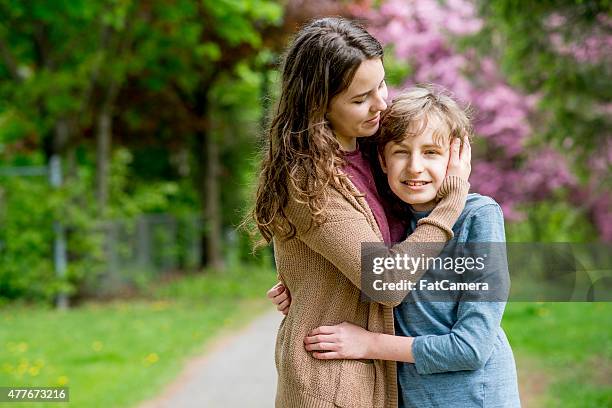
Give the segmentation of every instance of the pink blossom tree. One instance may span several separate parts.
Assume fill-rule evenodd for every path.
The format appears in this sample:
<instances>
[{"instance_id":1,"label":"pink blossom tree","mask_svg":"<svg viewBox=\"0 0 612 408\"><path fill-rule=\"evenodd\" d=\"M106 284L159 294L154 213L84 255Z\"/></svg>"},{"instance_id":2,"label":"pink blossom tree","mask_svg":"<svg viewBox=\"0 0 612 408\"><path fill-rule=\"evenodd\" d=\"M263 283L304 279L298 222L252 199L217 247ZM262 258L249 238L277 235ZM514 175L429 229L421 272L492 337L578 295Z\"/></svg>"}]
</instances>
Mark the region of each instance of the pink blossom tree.
<instances>
[{"instance_id":1,"label":"pink blossom tree","mask_svg":"<svg viewBox=\"0 0 612 408\"><path fill-rule=\"evenodd\" d=\"M360 2L352 9L356 16L365 19L369 29L386 47L391 58L410 66L409 73L391 91L391 96L403 88L419 83L435 83L450 89L459 100L471 106L477 138L471 181L475 191L494 197L501 205L508 220L523 219L527 205L551 199L559 190L594 197L587 205L602 237L607 240L612 240L609 193L601 195L590 182L581 185L573 170L575 158L566 142L563 150L541 137L546 115L541 112L538 105L542 97L540 89L535 87L533 92L526 92L510 84L503 74L497 62L499 50L489 48L490 52L484 54L471 45L462 44L462 39L478 37L486 22L479 14L475 4L467 0L448 0L442 3L436 0L386 0L378 7L374 7L369 0ZM608 40L588 39L592 47L588 51L574 45L563 48L558 52L578 52L577 58L596 58L597 45ZM606 167L603 163L611 157L596 159L600 170Z\"/></svg>"}]
</instances>

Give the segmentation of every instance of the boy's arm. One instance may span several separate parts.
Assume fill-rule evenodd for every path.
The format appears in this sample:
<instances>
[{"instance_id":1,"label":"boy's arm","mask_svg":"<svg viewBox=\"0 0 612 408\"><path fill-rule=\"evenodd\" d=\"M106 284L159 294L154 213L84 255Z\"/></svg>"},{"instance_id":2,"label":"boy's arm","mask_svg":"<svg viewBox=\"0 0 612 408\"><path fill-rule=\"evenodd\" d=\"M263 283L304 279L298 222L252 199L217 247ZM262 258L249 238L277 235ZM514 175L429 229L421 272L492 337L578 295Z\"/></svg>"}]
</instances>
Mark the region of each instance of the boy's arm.
<instances>
[{"instance_id":1,"label":"boy's arm","mask_svg":"<svg viewBox=\"0 0 612 408\"><path fill-rule=\"evenodd\" d=\"M464 296L458 304L457 319L448 335L427 335L415 337L411 347L416 369L419 374L428 374L464 370L475 370L483 367L493 351L505 306L504 301L467 301ZM496 298L507 289L508 273L504 242L505 236L502 211L497 204L490 204L479 208L471 218L467 241L476 245L478 254L482 255L484 250L490 252L488 266L479 277L499 287L491 287L495 291L495 300L503 300Z\"/></svg>"},{"instance_id":2,"label":"boy's arm","mask_svg":"<svg viewBox=\"0 0 612 408\"><path fill-rule=\"evenodd\" d=\"M306 350L312 352L315 359L379 359L415 363L418 374L430 374L454 371L479 369L485 364L492 352L497 337L496 333L503 310L504 304L500 302L464 302L462 306L461 317L448 335L432 335L409 337L370 332L359 326L346 322L332 326L322 326L310 331L304 341Z\"/></svg>"},{"instance_id":3,"label":"boy's arm","mask_svg":"<svg viewBox=\"0 0 612 408\"><path fill-rule=\"evenodd\" d=\"M283 315L287 315L291 301L289 289L280 281L267 291L267 296L277 308Z\"/></svg>"},{"instance_id":4,"label":"boy's arm","mask_svg":"<svg viewBox=\"0 0 612 408\"><path fill-rule=\"evenodd\" d=\"M375 359L414 362L412 354L412 337L395 336L368 331L360 326L346 322L332 326L322 326L310 331L304 340L305 350L313 352L313 357L319 359Z\"/></svg>"},{"instance_id":5,"label":"boy's arm","mask_svg":"<svg viewBox=\"0 0 612 408\"><path fill-rule=\"evenodd\" d=\"M365 357L365 359L371 359L390 360L410 363L414 363L414 357L412 351L414 337L397 336L379 333L371 333L370 340L368 343L369 347Z\"/></svg>"},{"instance_id":6,"label":"boy's arm","mask_svg":"<svg viewBox=\"0 0 612 408\"><path fill-rule=\"evenodd\" d=\"M482 368L488 360L494 348L500 323L505 305L503 302L462 302L459 307L458 320L448 335L428 335L415 337L412 346L412 354L417 372L421 374L429 374L465 370L476 370Z\"/></svg>"}]
</instances>

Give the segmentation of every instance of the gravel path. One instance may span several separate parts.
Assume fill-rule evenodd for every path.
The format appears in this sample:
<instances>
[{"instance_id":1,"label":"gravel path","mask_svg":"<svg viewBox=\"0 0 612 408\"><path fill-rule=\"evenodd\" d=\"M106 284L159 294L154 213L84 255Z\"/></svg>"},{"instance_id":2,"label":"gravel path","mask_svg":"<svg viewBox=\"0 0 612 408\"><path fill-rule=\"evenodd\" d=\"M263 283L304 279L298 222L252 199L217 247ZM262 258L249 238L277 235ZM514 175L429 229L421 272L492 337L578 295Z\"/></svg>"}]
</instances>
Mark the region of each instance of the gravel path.
<instances>
[{"instance_id":1,"label":"gravel path","mask_svg":"<svg viewBox=\"0 0 612 408\"><path fill-rule=\"evenodd\" d=\"M231 408L235 407L266 408L273 407L276 388L276 371L274 365L274 346L277 329L283 316L275 310L256 319L243 330L219 340L205 355L192 359L178 378L153 400L145 402L139 408Z\"/></svg>"},{"instance_id":2,"label":"gravel path","mask_svg":"<svg viewBox=\"0 0 612 408\"><path fill-rule=\"evenodd\" d=\"M256 319L245 328L233 334L219 338L206 353L189 361L182 373L156 398L141 404L139 408L240 408L244 407L255 408L273 408L276 388L276 371L274 365L274 347L277 330L283 316L275 310ZM521 398L524 408L538 406L538 397L544 394L549 382L546 376L537 370L528 370L525 361L518 361Z\"/></svg>"}]
</instances>

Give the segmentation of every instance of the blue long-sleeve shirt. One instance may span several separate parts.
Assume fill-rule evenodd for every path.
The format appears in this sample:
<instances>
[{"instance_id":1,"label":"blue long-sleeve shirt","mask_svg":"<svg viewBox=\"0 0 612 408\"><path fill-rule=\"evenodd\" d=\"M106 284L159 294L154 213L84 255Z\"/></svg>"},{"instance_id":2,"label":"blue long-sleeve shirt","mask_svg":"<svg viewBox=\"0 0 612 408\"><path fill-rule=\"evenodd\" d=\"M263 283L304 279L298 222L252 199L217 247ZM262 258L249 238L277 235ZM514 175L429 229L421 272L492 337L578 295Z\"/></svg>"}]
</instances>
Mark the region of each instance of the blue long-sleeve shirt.
<instances>
[{"instance_id":1,"label":"blue long-sleeve shirt","mask_svg":"<svg viewBox=\"0 0 612 408\"><path fill-rule=\"evenodd\" d=\"M455 298L442 299L433 297L426 291L416 291L394 310L396 334L414 337L413 350L415 364L398 363L398 382L400 407L520 407L514 358L506 336L500 325L505 305L504 301L468 301L465 293L457 293ZM457 255L460 250L464 254L470 243L492 243L491 252L500 252L500 243L506 242L501 208L493 199L476 194L469 194L465 208L453 228L454 238L448 243L440 257ZM507 267L505 263L493 262L494 267L488 267L484 269L482 279L494 285L507 286ZM428 213L415 213L409 232L414 229L417 221ZM441 276L439 272L429 272L422 278L431 280Z\"/></svg>"}]
</instances>

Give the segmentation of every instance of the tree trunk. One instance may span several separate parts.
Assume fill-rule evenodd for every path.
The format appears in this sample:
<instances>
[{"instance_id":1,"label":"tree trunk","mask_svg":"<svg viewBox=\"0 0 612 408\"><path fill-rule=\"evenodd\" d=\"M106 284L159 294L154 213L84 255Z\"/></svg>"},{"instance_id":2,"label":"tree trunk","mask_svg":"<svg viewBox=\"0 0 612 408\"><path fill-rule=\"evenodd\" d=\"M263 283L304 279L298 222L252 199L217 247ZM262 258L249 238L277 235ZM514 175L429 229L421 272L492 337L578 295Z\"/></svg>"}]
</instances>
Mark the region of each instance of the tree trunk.
<instances>
[{"instance_id":1,"label":"tree trunk","mask_svg":"<svg viewBox=\"0 0 612 408\"><path fill-rule=\"evenodd\" d=\"M96 193L97 197L99 214L101 218L105 218L109 197L109 172L111 156L112 136L112 120L114 103L119 89L119 85L116 81L112 81L107 87L105 96L97 117L96 141L97 145L96 156Z\"/></svg>"},{"instance_id":2,"label":"tree trunk","mask_svg":"<svg viewBox=\"0 0 612 408\"><path fill-rule=\"evenodd\" d=\"M195 154L198 164L197 176L195 180L195 185L201 199L202 211L202 218L204 225L201 238L201 266L219 269L224 267L222 248L223 239L222 232L222 221L220 197L219 176L220 164L218 147L210 133L210 107L208 99L208 90L213 81L201 83L195 94L195 107L194 112L201 122L200 129L196 132L195 147Z\"/></svg>"},{"instance_id":3,"label":"tree trunk","mask_svg":"<svg viewBox=\"0 0 612 408\"><path fill-rule=\"evenodd\" d=\"M99 216L104 219L108 203L109 193L109 170L110 154L112 139L111 129L112 123L111 111L108 106L104 106L98 115L97 122L97 126L96 139L97 143L96 158L96 193L98 205Z\"/></svg>"},{"instance_id":4,"label":"tree trunk","mask_svg":"<svg viewBox=\"0 0 612 408\"><path fill-rule=\"evenodd\" d=\"M222 234L222 220L220 200L219 178L220 174L219 151L218 146L212 135L208 134L204 141L206 148L206 162L204 168L204 182L203 191L205 192L204 199L204 211L207 235L208 235L206 251L207 251L208 266L215 269L222 269L224 266L222 250L223 235Z\"/></svg>"}]
</instances>

